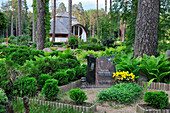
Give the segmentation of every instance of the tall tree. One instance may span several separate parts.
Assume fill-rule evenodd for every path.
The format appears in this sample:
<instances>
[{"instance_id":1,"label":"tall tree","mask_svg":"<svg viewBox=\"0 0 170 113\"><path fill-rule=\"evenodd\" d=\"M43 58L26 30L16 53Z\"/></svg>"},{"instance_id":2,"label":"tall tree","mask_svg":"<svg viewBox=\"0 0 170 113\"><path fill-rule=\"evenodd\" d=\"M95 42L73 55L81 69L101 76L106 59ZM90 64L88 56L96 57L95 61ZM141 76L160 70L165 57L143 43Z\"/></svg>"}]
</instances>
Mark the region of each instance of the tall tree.
<instances>
[{"instance_id":1,"label":"tall tree","mask_svg":"<svg viewBox=\"0 0 170 113\"><path fill-rule=\"evenodd\" d=\"M7 20L4 13L0 12L0 32L4 30L6 28Z\"/></svg>"},{"instance_id":2,"label":"tall tree","mask_svg":"<svg viewBox=\"0 0 170 113\"><path fill-rule=\"evenodd\" d=\"M66 8L64 3L62 1L59 5L59 7L57 9L57 13L62 13L66 12Z\"/></svg>"},{"instance_id":3,"label":"tall tree","mask_svg":"<svg viewBox=\"0 0 170 113\"><path fill-rule=\"evenodd\" d=\"M33 26L32 31L32 40L34 44L36 41L35 36L36 38L36 31L35 18L35 14L33 13L33 17L32 21L33 25L31 26ZM35 11L35 6L33 4L33 12L36 12ZM37 1L33 0L33 3Z\"/></svg>"},{"instance_id":4,"label":"tall tree","mask_svg":"<svg viewBox=\"0 0 170 113\"><path fill-rule=\"evenodd\" d=\"M54 5L54 9L53 20L53 28L52 41L55 42L55 27L56 19L55 21L56 9L56 0L54 0L54 4L52 5Z\"/></svg>"},{"instance_id":5,"label":"tall tree","mask_svg":"<svg viewBox=\"0 0 170 113\"><path fill-rule=\"evenodd\" d=\"M68 5L69 9L69 18L68 31L68 39L71 35L72 29L72 0L68 0L68 3L69 7Z\"/></svg>"},{"instance_id":6,"label":"tall tree","mask_svg":"<svg viewBox=\"0 0 170 113\"><path fill-rule=\"evenodd\" d=\"M22 34L21 28L22 30L21 21L21 0L18 0L18 19L19 27L18 25L19 31L19 36L23 35Z\"/></svg>"},{"instance_id":7,"label":"tall tree","mask_svg":"<svg viewBox=\"0 0 170 113\"><path fill-rule=\"evenodd\" d=\"M107 0L105 0L105 17L107 14Z\"/></svg>"},{"instance_id":8,"label":"tall tree","mask_svg":"<svg viewBox=\"0 0 170 113\"><path fill-rule=\"evenodd\" d=\"M97 1L97 38L99 38L99 21L98 8L98 0Z\"/></svg>"},{"instance_id":9,"label":"tall tree","mask_svg":"<svg viewBox=\"0 0 170 113\"><path fill-rule=\"evenodd\" d=\"M135 43L134 50L134 57L143 56L143 54L146 54L150 56L152 55L157 56L158 40L158 30L159 18L160 0L138 0L138 7L136 23Z\"/></svg>"},{"instance_id":10,"label":"tall tree","mask_svg":"<svg viewBox=\"0 0 170 113\"><path fill-rule=\"evenodd\" d=\"M46 36L45 23L45 6L46 0L36 0L37 4L37 50L40 50L44 49L44 45Z\"/></svg>"}]
</instances>

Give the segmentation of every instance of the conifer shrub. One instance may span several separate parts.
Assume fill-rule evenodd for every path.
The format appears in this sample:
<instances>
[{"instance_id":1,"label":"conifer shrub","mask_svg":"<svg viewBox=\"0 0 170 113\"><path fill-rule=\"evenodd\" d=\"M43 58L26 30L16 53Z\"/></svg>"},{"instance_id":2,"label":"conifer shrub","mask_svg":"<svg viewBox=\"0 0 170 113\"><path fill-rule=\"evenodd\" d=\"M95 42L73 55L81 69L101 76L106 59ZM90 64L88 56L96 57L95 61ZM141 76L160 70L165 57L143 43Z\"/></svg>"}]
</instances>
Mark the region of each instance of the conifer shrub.
<instances>
[{"instance_id":1,"label":"conifer shrub","mask_svg":"<svg viewBox=\"0 0 170 113\"><path fill-rule=\"evenodd\" d=\"M144 100L145 102L153 107L160 109L166 108L168 106L169 102L168 94L166 93L164 92L166 91L157 91L151 92L153 91L147 91L146 93L145 91Z\"/></svg>"},{"instance_id":2,"label":"conifer shrub","mask_svg":"<svg viewBox=\"0 0 170 113\"><path fill-rule=\"evenodd\" d=\"M9 101L8 100L8 99L3 89L0 88L0 113L6 113L6 109L5 102Z\"/></svg>"},{"instance_id":3,"label":"conifer shrub","mask_svg":"<svg viewBox=\"0 0 170 113\"><path fill-rule=\"evenodd\" d=\"M63 85L68 84L68 74L65 72L61 72L63 71L59 72L55 72L52 76L52 78L58 80L58 84L59 86Z\"/></svg>"},{"instance_id":4,"label":"conifer shrub","mask_svg":"<svg viewBox=\"0 0 170 113\"><path fill-rule=\"evenodd\" d=\"M37 83L39 88L42 89L45 83L45 81L52 78L49 74L41 74L38 78L38 79Z\"/></svg>"},{"instance_id":5,"label":"conifer shrub","mask_svg":"<svg viewBox=\"0 0 170 113\"><path fill-rule=\"evenodd\" d=\"M79 88L80 89L71 89L69 92L69 98L70 98L75 102L78 104L82 104L84 101L88 99L87 96L84 91Z\"/></svg>"},{"instance_id":6,"label":"conifer shrub","mask_svg":"<svg viewBox=\"0 0 170 113\"><path fill-rule=\"evenodd\" d=\"M87 66L88 65L84 65L80 66L77 66L74 68L76 72L76 77L77 79L81 79L81 77L85 77L86 76Z\"/></svg>"},{"instance_id":7,"label":"conifer shrub","mask_svg":"<svg viewBox=\"0 0 170 113\"><path fill-rule=\"evenodd\" d=\"M46 80L45 84L42 89L42 94L44 94L46 98L46 100L55 100L57 97L60 90L58 86L58 81L55 79L50 79Z\"/></svg>"},{"instance_id":8,"label":"conifer shrub","mask_svg":"<svg viewBox=\"0 0 170 113\"><path fill-rule=\"evenodd\" d=\"M76 71L73 69L67 69L66 72L68 76L68 81L71 81L76 80Z\"/></svg>"},{"instance_id":9,"label":"conifer shrub","mask_svg":"<svg viewBox=\"0 0 170 113\"><path fill-rule=\"evenodd\" d=\"M31 97L36 95L37 87L37 82L35 78L33 77L23 77L19 79L18 78L15 82L14 80L14 88L17 96L18 96L22 97L27 96Z\"/></svg>"}]
</instances>

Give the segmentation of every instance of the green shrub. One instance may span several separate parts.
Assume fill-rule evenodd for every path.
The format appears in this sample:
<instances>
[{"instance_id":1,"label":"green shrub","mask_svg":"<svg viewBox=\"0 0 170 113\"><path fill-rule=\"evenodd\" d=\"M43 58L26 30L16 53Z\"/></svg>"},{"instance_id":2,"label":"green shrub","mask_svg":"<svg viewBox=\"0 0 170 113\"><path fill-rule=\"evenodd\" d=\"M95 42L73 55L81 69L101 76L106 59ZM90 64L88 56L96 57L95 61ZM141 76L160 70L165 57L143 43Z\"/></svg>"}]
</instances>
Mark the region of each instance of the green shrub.
<instances>
[{"instance_id":1,"label":"green shrub","mask_svg":"<svg viewBox=\"0 0 170 113\"><path fill-rule=\"evenodd\" d=\"M8 79L10 74L8 70L8 68L4 60L0 59L0 87L4 89L4 90L8 89L8 87L9 79Z\"/></svg>"},{"instance_id":2,"label":"green shrub","mask_svg":"<svg viewBox=\"0 0 170 113\"><path fill-rule=\"evenodd\" d=\"M37 65L35 65L35 61L30 60L30 61L27 60L24 64L24 65L19 68L20 73L21 73L27 76L32 77L36 77L34 78L38 79L38 76L41 75L41 71Z\"/></svg>"},{"instance_id":3,"label":"green shrub","mask_svg":"<svg viewBox=\"0 0 170 113\"><path fill-rule=\"evenodd\" d=\"M72 81L76 79L76 71L73 69L67 69L66 72L68 76L68 81Z\"/></svg>"},{"instance_id":4,"label":"green shrub","mask_svg":"<svg viewBox=\"0 0 170 113\"><path fill-rule=\"evenodd\" d=\"M72 36L68 38L69 45L74 46L72 45L77 45L78 43L78 38L74 37L76 36Z\"/></svg>"},{"instance_id":5,"label":"green shrub","mask_svg":"<svg viewBox=\"0 0 170 113\"><path fill-rule=\"evenodd\" d=\"M23 49L18 49L17 51L11 54L8 58L10 60L15 64L23 65L27 59L28 61L29 59L29 55L30 55L28 51L29 50Z\"/></svg>"},{"instance_id":6,"label":"green shrub","mask_svg":"<svg viewBox=\"0 0 170 113\"><path fill-rule=\"evenodd\" d=\"M136 102L137 99L141 98L143 89L142 87L136 84L130 83L119 83L121 84L117 84L108 89L104 90L102 90L102 91L98 93L97 97L99 100L108 101L113 101L123 104L128 104Z\"/></svg>"},{"instance_id":7,"label":"green shrub","mask_svg":"<svg viewBox=\"0 0 170 113\"><path fill-rule=\"evenodd\" d=\"M49 74L41 74L38 78L38 79L37 83L39 88L42 89L45 83L45 81L52 78Z\"/></svg>"},{"instance_id":8,"label":"green shrub","mask_svg":"<svg viewBox=\"0 0 170 113\"><path fill-rule=\"evenodd\" d=\"M81 79L81 77L85 77L86 76L87 66L88 65L84 65L80 66L77 66L74 68L76 72L76 77L77 79Z\"/></svg>"},{"instance_id":9,"label":"green shrub","mask_svg":"<svg viewBox=\"0 0 170 113\"><path fill-rule=\"evenodd\" d=\"M37 86L37 82L35 78L31 77L22 77L22 78L15 81L14 84L15 90L17 95L22 97L27 96L31 97L32 96L36 95Z\"/></svg>"},{"instance_id":10,"label":"green shrub","mask_svg":"<svg viewBox=\"0 0 170 113\"><path fill-rule=\"evenodd\" d=\"M156 108L161 109L166 108L168 106L169 102L168 94L165 93L165 91L157 91L151 92L153 91L147 91L146 93L145 91L144 100L145 102L150 105Z\"/></svg>"},{"instance_id":11,"label":"green shrub","mask_svg":"<svg viewBox=\"0 0 170 113\"><path fill-rule=\"evenodd\" d=\"M66 72L56 72L52 75L52 79L53 78L57 80L58 80L58 84L59 86L62 85L68 84L68 76Z\"/></svg>"},{"instance_id":12,"label":"green shrub","mask_svg":"<svg viewBox=\"0 0 170 113\"><path fill-rule=\"evenodd\" d=\"M47 80L46 80L45 84L42 89L42 93L45 94L46 99L49 100L55 100L56 99L58 94L60 90L58 86L58 81L54 79L49 79Z\"/></svg>"},{"instance_id":13,"label":"green shrub","mask_svg":"<svg viewBox=\"0 0 170 113\"><path fill-rule=\"evenodd\" d=\"M34 43L30 45L32 46L30 47L36 48L38 46L36 45L38 44Z\"/></svg>"},{"instance_id":14,"label":"green shrub","mask_svg":"<svg viewBox=\"0 0 170 113\"><path fill-rule=\"evenodd\" d=\"M91 42L93 43L97 43L97 38L91 38Z\"/></svg>"},{"instance_id":15,"label":"green shrub","mask_svg":"<svg viewBox=\"0 0 170 113\"><path fill-rule=\"evenodd\" d=\"M118 55L117 53L115 56L117 58L114 58L114 62L116 65L116 71L120 71L118 70L123 71L130 71L128 72L135 74L133 75L138 75L140 68L139 66L141 62L141 58L140 57L136 58L133 59L133 53L131 53L127 55L125 54L121 55L123 54Z\"/></svg>"},{"instance_id":16,"label":"green shrub","mask_svg":"<svg viewBox=\"0 0 170 113\"><path fill-rule=\"evenodd\" d=\"M156 80L159 82L164 82L164 81L169 79L170 81L169 77L170 75L170 62L168 60L168 56L167 58L165 54L161 54L161 55L157 57L153 56L148 56L144 54L140 66L141 71L146 75L149 80L156 77Z\"/></svg>"},{"instance_id":17,"label":"green shrub","mask_svg":"<svg viewBox=\"0 0 170 113\"><path fill-rule=\"evenodd\" d=\"M69 92L69 98L70 98L75 102L78 104L82 104L86 99L87 101L87 96L84 91L79 88L80 89L71 89Z\"/></svg>"},{"instance_id":18,"label":"green shrub","mask_svg":"<svg viewBox=\"0 0 170 113\"><path fill-rule=\"evenodd\" d=\"M8 102L8 99L4 91L2 91L4 90L0 88L0 113L6 113L6 109L5 102Z\"/></svg>"},{"instance_id":19,"label":"green shrub","mask_svg":"<svg viewBox=\"0 0 170 113\"><path fill-rule=\"evenodd\" d=\"M72 59L66 59L65 63L64 61L65 68L75 68L75 67L80 65L80 62L78 60Z\"/></svg>"},{"instance_id":20,"label":"green shrub","mask_svg":"<svg viewBox=\"0 0 170 113\"><path fill-rule=\"evenodd\" d=\"M106 48L100 45L82 45L77 48L87 50L92 50L96 51L103 50L104 52L105 49Z\"/></svg>"},{"instance_id":21,"label":"green shrub","mask_svg":"<svg viewBox=\"0 0 170 113\"><path fill-rule=\"evenodd\" d=\"M6 109L5 102L8 102L8 99L4 91L2 91L4 90L0 88L0 113L6 113Z\"/></svg>"}]
</instances>

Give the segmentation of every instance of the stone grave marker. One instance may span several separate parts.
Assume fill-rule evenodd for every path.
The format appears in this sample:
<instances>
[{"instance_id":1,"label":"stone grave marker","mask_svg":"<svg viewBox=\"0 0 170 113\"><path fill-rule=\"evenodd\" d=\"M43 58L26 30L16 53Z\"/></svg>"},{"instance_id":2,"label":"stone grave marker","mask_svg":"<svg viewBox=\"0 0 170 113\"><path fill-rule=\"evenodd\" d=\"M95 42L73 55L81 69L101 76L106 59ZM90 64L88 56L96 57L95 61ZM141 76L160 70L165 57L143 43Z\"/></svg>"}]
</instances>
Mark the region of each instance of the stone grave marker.
<instances>
[{"instance_id":1,"label":"stone grave marker","mask_svg":"<svg viewBox=\"0 0 170 113\"><path fill-rule=\"evenodd\" d=\"M87 58L87 69L86 80L88 84L95 84L95 81L96 77L95 79L96 65L96 59L94 55L88 55Z\"/></svg>"},{"instance_id":2,"label":"stone grave marker","mask_svg":"<svg viewBox=\"0 0 170 113\"><path fill-rule=\"evenodd\" d=\"M115 67L116 66L107 59L108 58L103 57L99 57L97 58L96 59L96 75L95 79L96 78L95 82L96 86L100 86L107 85L107 86L109 85L113 85L114 81L113 76L112 78L113 72L116 72Z\"/></svg>"}]
</instances>

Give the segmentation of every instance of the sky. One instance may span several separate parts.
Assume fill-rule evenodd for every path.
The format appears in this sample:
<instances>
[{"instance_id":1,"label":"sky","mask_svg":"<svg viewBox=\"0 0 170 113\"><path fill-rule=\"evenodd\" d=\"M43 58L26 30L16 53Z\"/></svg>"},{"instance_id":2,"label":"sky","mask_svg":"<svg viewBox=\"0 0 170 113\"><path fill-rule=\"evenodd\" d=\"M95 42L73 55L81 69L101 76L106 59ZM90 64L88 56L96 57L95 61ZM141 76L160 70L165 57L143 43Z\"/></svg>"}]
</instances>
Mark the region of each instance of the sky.
<instances>
[{"instance_id":1,"label":"sky","mask_svg":"<svg viewBox=\"0 0 170 113\"><path fill-rule=\"evenodd\" d=\"M96 0L72 0L72 4L78 4L80 1L82 3L84 10L95 9L96 9ZM67 11L68 9L68 0L56 0L57 4L57 5L62 2L65 4ZM104 8L105 8L105 0L99 0L99 9ZM27 0L27 4L29 8L29 12L30 10L32 13L32 7L31 6L33 2L33 0ZM107 5L108 7L107 11L109 11L109 8L110 4L109 6L110 2L109 4L110 0L107 0ZM2 2L6 2L9 0L0 0L0 7Z\"/></svg>"}]
</instances>

